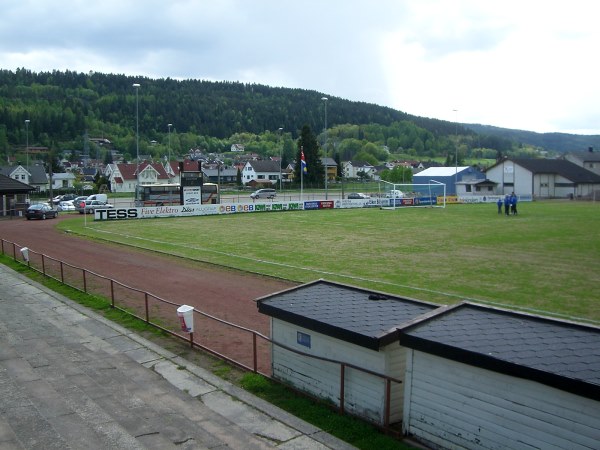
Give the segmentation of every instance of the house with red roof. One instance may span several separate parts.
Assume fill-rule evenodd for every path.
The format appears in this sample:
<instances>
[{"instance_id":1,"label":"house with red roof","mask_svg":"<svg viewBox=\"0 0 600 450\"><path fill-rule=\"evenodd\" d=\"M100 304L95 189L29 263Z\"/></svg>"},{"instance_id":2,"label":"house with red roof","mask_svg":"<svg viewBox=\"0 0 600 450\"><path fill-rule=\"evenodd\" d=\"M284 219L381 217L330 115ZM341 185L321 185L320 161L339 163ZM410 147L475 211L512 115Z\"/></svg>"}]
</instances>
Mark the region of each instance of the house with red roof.
<instances>
[{"instance_id":1,"label":"house with red roof","mask_svg":"<svg viewBox=\"0 0 600 450\"><path fill-rule=\"evenodd\" d=\"M105 171L105 175L109 180L112 192L116 193L121 192L129 192L134 193L137 184L143 185L156 184L170 184L171 178L167 173L162 164L158 163L153 163L143 162L138 165L130 163L128 164L110 164Z\"/></svg>"}]
</instances>

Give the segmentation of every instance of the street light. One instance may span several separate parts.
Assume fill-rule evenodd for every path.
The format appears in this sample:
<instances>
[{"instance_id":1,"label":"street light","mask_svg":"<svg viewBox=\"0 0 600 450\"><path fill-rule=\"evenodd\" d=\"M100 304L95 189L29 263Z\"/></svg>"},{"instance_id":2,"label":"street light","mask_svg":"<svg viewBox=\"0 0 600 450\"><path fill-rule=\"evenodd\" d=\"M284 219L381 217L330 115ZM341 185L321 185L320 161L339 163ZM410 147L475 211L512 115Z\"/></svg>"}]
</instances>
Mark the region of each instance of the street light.
<instances>
[{"instance_id":1,"label":"street light","mask_svg":"<svg viewBox=\"0 0 600 450\"><path fill-rule=\"evenodd\" d=\"M280 191L282 191L282 147L281 142L279 142L279 179ZM282 126L278 129L279 137L279 141L282 141L281 140L281 134L283 130Z\"/></svg>"},{"instance_id":2,"label":"street light","mask_svg":"<svg viewBox=\"0 0 600 450\"><path fill-rule=\"evenodd\" d=\"M171 139L170 137L172 124L170 122L168 125L168 163L170 166L171 154Z\"/></svg>"},{"instance_id":3,"label":"street light","mask_svg":"<svg viewBox=\"0 0 600 450\"><path fill-rule=\"evenodd\" d=\"M455 116L455 194L457 194L457 165L458 159L457 161L458 153L458 130L457 132L458 123L456 119L456 114ZM456 113L459 111L456 109L452 111Z\"/></svg>"},{"instance_id":4,"label":"street light","mask_svg":"<svg viewBox=\"0 0 600 450\"><path fill-rule=\"evenodd\" d=\"M326 201L328 198L328 175L327 152L326 148L327 142L327 105L328 97L322 97L321 99L324 103L324 113L325 111L324 118L325 118L324 123L325 128L324 129L324 139L325 159L324 157L325 165L325 189Z\"/></svg>"},{"instance_id":5,"label":"street light","mask_svg":"<svg viewBox=\"0 0 600 450\"><path fill-rule=\"evenodd\" d=\"M26 168L28 167L29 163L29 154L28 135L28 128L30 121L31 120L27 119L25 120L26 130Z\"/></svg>"},{"instance_id":6,"label":"street light","mask_svg":"<svg viewBox=\"0 0 600 450\"><path fill-rule=\"evenodd\" d=\"M138 95L140 84L136 83L132 85L135 89L136 93L136 188L135 197L136 201L138 200L139 190L139 114L138 99Z\"/></svg>"}]
</instances>

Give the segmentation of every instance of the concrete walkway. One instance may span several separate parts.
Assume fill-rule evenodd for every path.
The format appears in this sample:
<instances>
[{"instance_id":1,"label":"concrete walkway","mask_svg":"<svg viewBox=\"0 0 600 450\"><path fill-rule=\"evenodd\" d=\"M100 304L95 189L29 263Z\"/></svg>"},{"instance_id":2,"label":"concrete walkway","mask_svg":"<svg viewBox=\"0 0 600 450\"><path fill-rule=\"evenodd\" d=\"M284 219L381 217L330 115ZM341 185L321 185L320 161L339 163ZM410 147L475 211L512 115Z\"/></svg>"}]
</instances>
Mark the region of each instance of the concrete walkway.
<instances>
[{"instance_id":1,"label":"concrete walkway","mask_svg":"<svg viewBox=\"0 0 600 450\"><path fill-rule=\"evenodd\" d=\"M223 380L5 267L0 264L0 449L171 449L267 449L347 449L354 448Z\"/></svg>"}]
</instances>

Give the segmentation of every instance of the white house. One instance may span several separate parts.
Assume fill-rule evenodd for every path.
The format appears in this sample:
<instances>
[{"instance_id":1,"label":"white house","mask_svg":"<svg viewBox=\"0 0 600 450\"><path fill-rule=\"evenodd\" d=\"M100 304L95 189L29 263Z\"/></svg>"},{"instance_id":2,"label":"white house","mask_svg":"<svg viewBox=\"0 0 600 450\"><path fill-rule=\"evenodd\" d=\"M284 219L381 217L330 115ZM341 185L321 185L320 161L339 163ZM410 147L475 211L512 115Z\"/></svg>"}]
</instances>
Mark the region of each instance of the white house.
<instances>
[{"instance_id":1,"label":"white house","mask_svg":"<svg viewBox=\"0 0 600 450\"><path fill-rule=\"evenodd\" d=\"M407 322L435 310L438 306L427 303L366 290L337 283L321 280L257 299L258 311L271 317L272 359L272 376L310 394L327 399L340 407L342 398L344 410L381 425L398 422L402 419L403 393L402 380L404 376L406 349L398 345L398 327ZM390 385L389 417L386 417L386 379L357 369L357 367L394 378ZM345 364L343 373L340 362Z\"/></svg>"},{"instance_id":2,"label":"white house","mask_svg":"<svg viewBox=\"0 0 600 450\"><path fill-rule=\"evenodd\" d=\"M564 157L566 160L578 165L599 175L600 175L600 152L594 152L593 147L589 147L588 151L572 152L567 153Z\"/></svg>"},{"instance_id":3,"label":"white house","mask_svg":"<svg viewBox=\"0 0 600 450\"><path fill-rule=\"evenodd\" d=\"M486 174L488 179L498 183L499 194L509 194L513 192L520 196L528 196L532 198L559 198L591 196L596 191L600 190L600 176L569 161L545 159L504 159L487 169Z\"/></svg>"},{"instance_id":4,"label":"white house","mask_svg":"<svg viewBox=\"0 0 600 450\"><path fill-rule=\"evenodd\" d=\"M600 448L600 328L467 303L463 303L446 309L400 330L399 344L408 349L404 389L403 432L433 448L488 449L544 449L587 450Z\"/></svg>"},{"instance_id":5,"label":"white house","mask_svg":"<svg viewBox=\"0 0 600 450\"><path fill-rule=\"evenodd\" d=\"M137 184L143 185L154 184L168 184L170 179L164 167L159 163L152 164L145 162L138 164L110 164L105 171L105 175L109 180L111 188L111 192L125 192L130 193L134 192ZM139 179L136 173L139 168Z\"/></svg>"},{"instance_id":6,"label":"white house","mask_svg":"<svg viewBox=\"0 0 600 450\"><path fill-rule=\"evenodd\" d=\"M73 184L76 179L75 175L70 172L65 173L56 173L52 174L52 185L53 189L70 189L74 187Z\"/></svg>"},{"instance_id":7,"label":"white house","mask_svg":"<svg viewBox=\"0 0 600 450\"><path fill-rule=\"evenodd\" d=\"M34 187L39 191L47 191L49 188L49 180L44 167L41 165L36 165L26 166L19 165L15 166L4 166L0 168L0 173L13 179Z\"/></svg>"},{"instance_id":8,"label":"white house","mask_svg":"<svg viewBox=\"0 0 600 450\"><path fill-rule=\"evenodd\" d=\"M279 181L281 175L279 163L278 161L264 160L253 160L246 162L242 171L242 184L248 184L252 182L264 184L271 184L276 185Z\"/></svg>"},{"instance_id":9,"label":"white house","mask_svg":"<svg viewBox=\"0 0 600 450\"><path fill-rule=\"evenodd\" d=\"M369 178L373 176L375 172L375 167L368 163L364 161L347 161L342 163L343 167L344 177L347 178L358 178L359 174L363 173Z\"/></svg>"}]
</instances>

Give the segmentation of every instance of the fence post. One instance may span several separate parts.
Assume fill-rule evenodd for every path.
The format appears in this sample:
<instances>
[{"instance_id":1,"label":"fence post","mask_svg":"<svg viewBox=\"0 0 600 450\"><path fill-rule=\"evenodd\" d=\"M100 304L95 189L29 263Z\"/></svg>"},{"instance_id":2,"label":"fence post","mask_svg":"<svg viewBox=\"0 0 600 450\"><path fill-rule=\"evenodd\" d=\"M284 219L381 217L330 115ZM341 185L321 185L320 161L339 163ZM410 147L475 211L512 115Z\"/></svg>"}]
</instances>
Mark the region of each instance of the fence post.
<instances>
[{"instance_id":1,"label":"fence post","mask_svg":"<svg viewBox=\"0 0 600 450\"><path fill-rule=\"evenodd\" d=\"M83 284L84 292L87 293L87 285L86 274L86 270L84 269L82 269L83 279Z\"/></svg>"},{"instance_id":2,"label":"fence post","mask_svg":"<svg viewBox=\"0 0 600 450\"><path fill-rule=\"evenodd\" d=\"M114 286L114 281L111 277L110 281L111 297L111 308L114 308L115 306Z\"/></svg>"},{"instance_id":3,"label":"fence post","mask_svg":"<svg viewBox=\"0 0 600 450\"><path fill-rule=\"evenodd\" d=\"M256 373L257 373L257 337L255 332L252 333L253 337L253 372Z\"/></svg>"},{"instance_id":4,"label":"fence post","mask_svg":"<svg viewBox=\"0 0 600 450\"><path fill-rule=\"evenodd\" d=\"M42 265L42 272L44 276L46 276L45 267L45 260L43 252L41 255Z\"/></svg>"},{"instance_id":5,"label":"fence post","mask_svg":"<svg viewBox=\"0 0 600 450\"><path fill-rule=\"evenodd\" d=\"M345 406L344 402L345 392L345 364L341 363L340 367L341 371L340 376L340 413L343 414L345 413Z\"/></svg>"},{"instance_id":6,"label":"fence post","mask_svg":"<svg viewBox=\"0 0 600 450\"><path fill-rule=\"evenodd\" d=\"M193 335L194 337L194 332L190 332L189 335L190 346L193 350L194 344L194 340Z\"/></svg>"},{"instance_id":7,"label":"fence post","mask_svg":"<svg viewBox=\"0 0 600 450\"><path fill-rule=\"evenodd\" d=\"M148 294L146 291L145 294L144 298L145 304L145 317L146 323L149 323L149 318L148 299Z\"/></svg>"},{"instance_id":8,"label":"fence post","mask_svg":"<svg viewBox=\"0 0 600 450\"><path fill-rule=\"evenodd\" d=\"M13 258L16 262L17 259L16 254L16 243L13 243L12 248L13 246Z\"/></svg>"},{"instance_id":9,"label":"fence post","mask_svg":"<svg viewBox=\"0 0 600 450\"><path fill-rule=\"evenodd\" d=\"M61 259L60 263L60 267L61 281L64 285L65 284L64 279L64 269L63 262Z\"/></svg>"}]
</instances>

